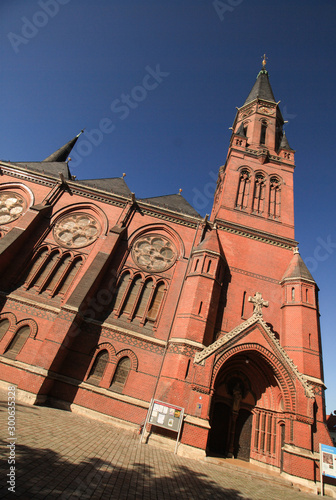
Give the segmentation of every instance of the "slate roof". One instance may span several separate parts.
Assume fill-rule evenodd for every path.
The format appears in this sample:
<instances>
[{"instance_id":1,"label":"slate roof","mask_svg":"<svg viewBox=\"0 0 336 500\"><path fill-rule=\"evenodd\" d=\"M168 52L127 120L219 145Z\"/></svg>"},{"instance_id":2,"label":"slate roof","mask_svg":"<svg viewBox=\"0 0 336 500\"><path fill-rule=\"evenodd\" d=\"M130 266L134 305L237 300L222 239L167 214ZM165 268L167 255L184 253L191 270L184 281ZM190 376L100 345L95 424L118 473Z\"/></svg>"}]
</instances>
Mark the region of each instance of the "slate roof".
<instances>
[{"instance_id":1,"label":"slate roof","mask_svg":"<svg viewBox=\"0 0 336 500\"><path fill-rule=\"evenodd\" d=\"M257 76L257 79L244 104L245 105L249 103L258 98L276 103L273 93L269 80L268 72L264 69L262 69Z\"/></svg>"},{"instance_id":2,"label":"slate roof","mask_svg":"<svg viewBox=\"0 0 336 500\"><path fill-rule=\"evenodd\" d=\"M294 151L290 146L288 142L288 140L284 131L282 139L280 143L279 150L284 149L292 151Z\"/></svg>"},{"instance_id":3,"label":"slate roof","mask_svg":"<svg viewBox=\"0 0 336 500\"><path fill-rule=\"evenodd\" d=\"M242 121L235 135L239 135L238 136L246 138L245 132L244 129L244 124Z\"/></svg>"},{"instance_id":4,"label":"slate roof","mask_svg":"<svg viewBox=\"0 0 336 500\"><path fill-rule=\"evenodd\" d=\"M295 279L304 279L315 282L311 274L303 260L297 251L293 256L293 257L281 281Z\"/></svg>"},{"instance_id":5,"label":"slate roof","mask_svg":"<svg viewBox=\"0 0 336 500\"><path fill-rule=\"evenodd\" d=\"M86 180L76 180L76 183L108 192L126 197L131 197L131 192L126 183L123 177L117 177L115 178L90 179Z\"/></svg>"},{"instance_id":6,"label":"slate roof","mask_svg":"<svg viewBox=\"0 0 336 500\"><path fill-rule=\"evenodd\" d=\"M69 180L71 179L70 172L68 166L66 162L57 162L59 161L51 162L44 161L40 162L16 162L12 164L16 165L22 168L24 168L54 177L59 179L59 173L63 174L65 179Z\"/></svg>"},{"instance_id":7,"label":"slate roof","mask_svg":"<svg viewBox=\"0 0 336 500\"><path fill-rule=\"evenodd\" d=\"M173 194L171 195L167 195L156 197L141 199L137 200L140 202L144 202L154 206L165 208L177 212L195 217L203 218L201 216L189 203L181 194Z\"/></svg>"}]
</instances>

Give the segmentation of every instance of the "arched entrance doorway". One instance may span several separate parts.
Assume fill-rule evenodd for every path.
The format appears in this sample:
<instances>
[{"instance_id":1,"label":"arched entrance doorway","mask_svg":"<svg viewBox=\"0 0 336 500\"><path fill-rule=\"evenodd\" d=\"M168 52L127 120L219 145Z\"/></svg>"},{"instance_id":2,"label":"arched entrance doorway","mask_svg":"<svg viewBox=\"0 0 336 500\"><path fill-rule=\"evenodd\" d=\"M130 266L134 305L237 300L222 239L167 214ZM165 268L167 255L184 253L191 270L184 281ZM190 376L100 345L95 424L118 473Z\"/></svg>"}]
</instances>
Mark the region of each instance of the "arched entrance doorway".
<instances>
[{"instance_id":1,"label":"arched entrance doorway","mask_svg":"<svg viewBox=\"0 0 336 500\"><path fill-rule=\"evenodd\" d=\"M208 455L232 457L247 461L252 458L280 468L280 455L278 450L282 447L276 445L281 441L278 422L283 418L283 399L282 392L271 366L257 351L245 351L229 358L221 367L216 376L210 414L210 427L207 448Z\"/></svg>"}]
</instances>

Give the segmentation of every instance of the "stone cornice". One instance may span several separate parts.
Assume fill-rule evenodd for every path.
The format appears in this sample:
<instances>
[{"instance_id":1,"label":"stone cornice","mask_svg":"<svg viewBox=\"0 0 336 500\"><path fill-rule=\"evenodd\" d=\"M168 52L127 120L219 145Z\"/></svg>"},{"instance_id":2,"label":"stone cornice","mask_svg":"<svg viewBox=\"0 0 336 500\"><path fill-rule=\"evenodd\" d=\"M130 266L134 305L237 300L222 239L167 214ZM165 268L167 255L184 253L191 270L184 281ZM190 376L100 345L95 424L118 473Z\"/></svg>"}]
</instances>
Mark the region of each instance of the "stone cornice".
<instances>
[{"instance_id":1,"label":"stone cornice","mask_svg":"<svg viewBox=\"0 0 336 500\"><path fill-rule=\"evenodd\" d=\"M252 229L246 226L241 225L226 221L222 219L216 219L217 229L232 233L258 241L291 250L299 244L295 240L283 237L267 232L255 229Z\"/></svg>"}]
</instances>

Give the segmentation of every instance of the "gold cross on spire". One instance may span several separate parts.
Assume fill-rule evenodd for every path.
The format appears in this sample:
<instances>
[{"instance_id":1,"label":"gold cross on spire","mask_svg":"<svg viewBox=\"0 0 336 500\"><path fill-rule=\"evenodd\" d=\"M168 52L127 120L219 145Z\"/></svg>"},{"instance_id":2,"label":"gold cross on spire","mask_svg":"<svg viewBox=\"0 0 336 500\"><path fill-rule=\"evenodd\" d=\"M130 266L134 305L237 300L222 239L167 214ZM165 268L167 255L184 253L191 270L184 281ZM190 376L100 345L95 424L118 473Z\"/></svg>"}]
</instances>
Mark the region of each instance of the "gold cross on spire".
<instances>
[{"instance_id":1,"label":"gold cross on spire","mask_svg":"<svg viewBox=\"0 0 336 500\"><path fill-rule=\"evenodd\" d=\"M263 57L262 65L264 69L265 68L267 61L268 57L267 59L266 54L264 54Z\"/></svg>"}]
</instances>

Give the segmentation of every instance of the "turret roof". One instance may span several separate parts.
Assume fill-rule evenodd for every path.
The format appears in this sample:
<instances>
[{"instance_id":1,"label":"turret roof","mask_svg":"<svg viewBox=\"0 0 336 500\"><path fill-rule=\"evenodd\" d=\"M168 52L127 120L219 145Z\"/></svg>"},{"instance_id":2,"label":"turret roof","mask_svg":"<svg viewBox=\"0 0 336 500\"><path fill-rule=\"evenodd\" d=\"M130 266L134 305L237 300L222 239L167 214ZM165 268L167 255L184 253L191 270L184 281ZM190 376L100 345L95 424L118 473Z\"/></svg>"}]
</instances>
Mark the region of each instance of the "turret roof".
<instances>
[{"instance_id":1,"label":"turret roof","mask_svg":"<svg viewBox=\"0 0 336 500\"><path fill-rule=\"evenodd\" d=\"M281 281L288 280L303 279L314 282L314 279L300 255L297 249L296 251L295 249L293 257Z\"/></svg>"}]
</instances>

